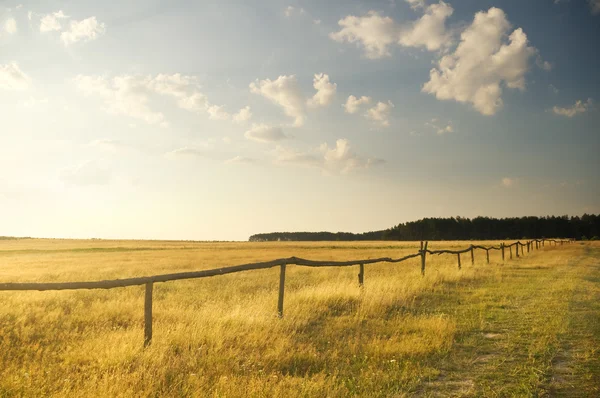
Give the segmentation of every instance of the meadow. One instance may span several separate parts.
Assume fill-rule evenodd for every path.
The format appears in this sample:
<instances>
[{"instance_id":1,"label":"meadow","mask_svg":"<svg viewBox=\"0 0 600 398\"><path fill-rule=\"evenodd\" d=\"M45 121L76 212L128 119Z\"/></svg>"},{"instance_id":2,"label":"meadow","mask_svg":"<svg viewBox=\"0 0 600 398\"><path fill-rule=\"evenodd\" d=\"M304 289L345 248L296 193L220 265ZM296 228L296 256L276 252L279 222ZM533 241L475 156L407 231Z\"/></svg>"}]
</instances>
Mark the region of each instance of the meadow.
<instances>
[{"instance_id":1,"label":"meadow","mask_svg":"<svg viewBox=\"0 0 600 398\"><path fill-rule=\"evenodd\" d=\"M487 265L484 252L477 252L474 266L465 255L461 271L457 269L456 256L428 256L426 276L421 275L419 258L396 264L365 265L364 287L357 286L358 267L309 268L293 266L287 268L284 318L277 317L279 268L199 279L154 284L154 336L151 346L143 348L143 286L101 290L31 292L0 291L0 397L27 396L150 396L278 397L529 396L600 396L600 243L578 242L570 245L550 247L502 262L500 252L492 251ZM403 256L418 251L419 242L209 243L174 241L137 241L24 239L0 241L0 282L52 282L112 279L207 269L294 256L316 260L347 260ZM430 242L429 249L463 249L472 243L490 245L499 242Z\"/></svg>"}]
</instances>

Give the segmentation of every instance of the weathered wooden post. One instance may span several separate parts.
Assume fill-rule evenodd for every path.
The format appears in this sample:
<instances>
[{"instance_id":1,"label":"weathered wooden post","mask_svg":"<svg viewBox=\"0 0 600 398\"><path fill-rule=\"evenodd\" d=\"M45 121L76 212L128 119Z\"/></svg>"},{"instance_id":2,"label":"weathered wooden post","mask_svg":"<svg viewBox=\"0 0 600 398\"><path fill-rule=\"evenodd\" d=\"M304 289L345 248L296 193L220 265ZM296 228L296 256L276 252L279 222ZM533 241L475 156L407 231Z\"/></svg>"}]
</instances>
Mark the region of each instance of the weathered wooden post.
<instances>
[{"instance_id":1,"label":"weathered wooden post","mask_svg":"<svg viewBox=\"0 0 600 398\"><path fill-rule=\"evenodd\" d=\"M489 258L489 250L490 249L486 250L486 259L488 265L490 263Z\"/></svg>"},{"instance_id":2,"label":"weathered wooden post","mask_svg":"<svg viewBox=\"0 0 600 398\"><path fill-rule=\"evenodd\" d=\"M474 264L474 248L472 244L470 247L471 260L472 264L473 266Z\"/></svg>"},{"instance_id":3,"label":"weathered wooden post","mask_svg":"<svg viewBox=\"0 0 600 398\"><path fill-rule=\"evenodd\" d=\"M359 266L358 282L360 287L362 287L364 284L364 266L365 265L361 264Z\"/></svg>"},{"instance_id":4,"label":"weathered wooden post","mask_svg":"<svg viewBox=\"0 0 600 398\"><path fill-rule=\"evenodd\" d=\"M509 246L510 257L508 258L512 259L513 257L512 250L512 246L513 245Z\"/></svg>"},{"instance_id":5,"label":"weathered wooden post","mask_svg":"<svg viewBox=\"0 0 600 398\"><path fill-rule=\"evenodd\" d=\"M427 251L428 241L424 242L426 243L424 245L422 240L421 242L421 272L423 276L425 275L426 259L426 255Z\"/></svg>"},{"instance_id":6,"label":"weathered wooden post","mask_svg":"<svg viewBox=\"0 0 600 398\"><path fill-rule=\"evenodd\" d=\"M519 246L520 242L517 242L515 246L515 252L517 259L519 256Z\"/></svg>"},{"instance_id":7,"label":"weathered wooden post","mask_svg":"<svg viewBox=\"0 0 600 398\"><path fill-rule=\"evenodd\" d=\"M503 263L505 260L505 250L504 252L505 247L504 243L501 243L501 247L502 259Z\"/></svg>"},{"instance_id":8,"label":"weathered wooden post","mask_svg":"<svg viewBox=\"0 0 600 398\"><path fill-rule=\"evenodd\" d=\"M145 284L144 317L145 322L144 333L144 348L150 345L152 338L152 307L153 283L149 282Z\"/></svg>"},{"instance_id":9,"label":"weathered wooden post","mask_svg":"<svg viewBox=\"0 0 600 398\"><path fill-rule=\"evenodd\" d=\"M278 313L279 319L283 317L284 295L285 281L286 263L280 265L280 280L279 287L278 308Z\"/></svg>"},{"instance_id":10,"label":"weathered wooden post","mask_svg":"<svg viewBox=\"0 0 600 398\"><path fill-rule=\"evenodd\" d=\"M458 269L461 270L461 258L460 253L457 254L458 262Z\"/></svg>"},{"instance_id":11,"label":"weathered wooden post","mask_svg":"<svg viewBox=\"0 0 600 398\"><path fill-rule=\"evenodd\" d=\"M527 242L527 253L531 252L530 251L530 246L531 242L529 242L531 241Z\"/></svg>"}]
</instances>

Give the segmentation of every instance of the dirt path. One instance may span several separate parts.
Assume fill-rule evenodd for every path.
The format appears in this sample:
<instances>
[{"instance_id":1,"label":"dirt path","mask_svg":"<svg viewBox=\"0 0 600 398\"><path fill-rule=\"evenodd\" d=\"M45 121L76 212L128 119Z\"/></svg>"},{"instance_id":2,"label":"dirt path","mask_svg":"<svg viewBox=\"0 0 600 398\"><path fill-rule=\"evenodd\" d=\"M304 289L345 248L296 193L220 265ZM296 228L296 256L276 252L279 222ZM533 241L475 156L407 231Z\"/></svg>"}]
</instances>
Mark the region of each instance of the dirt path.
<instances>
[{"instance_id":1,"label":"dirt path","mask_svg":"<svg viewBox=\"0 0 600 398\"><path fill-rule=\"evenodd\" d=\"M462 286L448 286L444 291L424 298L423 307L437 304L437 308L456 318L458 322L458 330L452 350L438 362L439 377L426 383L414 393L423 396L541 396L592 397L600 396L600 250L587 247L576 247L568 255L562 254L553 258L550 253L509 265L495 281L466 283ZM445 303L440 306L441 295Z\"/></svg>"}]
</instances>

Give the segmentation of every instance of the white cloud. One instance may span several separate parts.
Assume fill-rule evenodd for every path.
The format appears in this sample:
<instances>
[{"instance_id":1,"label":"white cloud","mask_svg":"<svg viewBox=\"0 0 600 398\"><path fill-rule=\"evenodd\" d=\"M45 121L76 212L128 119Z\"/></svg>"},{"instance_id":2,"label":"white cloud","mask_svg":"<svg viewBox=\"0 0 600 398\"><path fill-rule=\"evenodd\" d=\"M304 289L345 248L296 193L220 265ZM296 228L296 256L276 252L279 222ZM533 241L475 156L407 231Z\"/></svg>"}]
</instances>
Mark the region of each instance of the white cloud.
<instances>
[{"instance_id":1,"label":"white cloud","mask_svg":"<svg viewBox=\"0 0 600 398\"><path fill-rule=\"evenodd\" d=\"M10 18L6 20L4 24L4 30L9 34L15 34L17 31L17 24L15 19L14 18Z\"/></svg>"},{"instance_id":2,"label":"white cloud","mask_svg":"<svg viewBox=\"0 0 600 398\"><path fill-rule=\"evenodd\" d=\"M421 9L425 8L425 1L423 0L405 0L410 6L413 10Z\"/></svg>"},{"instance_id":3,"label":"white cloud","mask_svg":"<svg viewBox=\"0 0 600 398\"><path fill-rule=\"evenodd\" d=\"M97 21L96 17L90 17L80 21L70 21L70 29L61 33L61 39L65 46L81 41L86 42L94 40L106 33L106 25Z\"/></svg>"},{"instance_id":4,"label":"white cloud","mask_svg":"<svg viewBox=\"0 0 600 398\"><path fill-rule=\"evenodd\" d=\"M183 109L188 111L197 113L202 111L206 111L209 104L206 96L199 92L194 92L192 94L180 97L177 103L179 107Z\"/></svg>"},{"instance_id":5,"label":"white cloud","mask_svg":"<svg viewBox=\"0 0 600 398\"><path fill-rule=\"evenodd\" d=\"M579 99L573 106L567 107L562 107L554 106L552 110L555 114L571 118L579 114L585 113L590 109L593 104L592 98L589 98L586 103Z\"/></svg>"},{"instance_id":6,"label":"white cloud","mask_svg":"<svg viewBox=\"0 0 600 398\"><path fill-rule=\"evenodd\" d=\"M255 164L257 163L256 159L255 159L239 155L225 161L226 164Z\"/></svg>"},{"instance_id":7,"label":"white cloud","mask_svg":"<svg viewBox=\"0 0 600 398\"><path fill-rule=\"evenodd\" d=\"M63 169L59 173L61 179L68 184L84 186L101 185L106 185L110 183L112 178L112 174L110 170L98 161L89 161L79 165Z\"/></svg>"},{"instance_id":8,"label":"white cloud","mask_svg":"<svg viewBox=\"0 0 600 398\"><path fill-rule=\"evenodd\" d=\"M243 123L251 119L253 115L251 111L250 105L245 107L241 109L240 109L238 113L236 113L233 117L234 122L239 123Z\"/></svg>"},{"instance_id":9,"label":"white cloud","mask_svg":"<svg viewBox=\"0 0 600 398\"><path fill-rule=\"evenodd\" d=\"M551 83L548 87L550 91L551 91L555 94L558 94L559 93L559 89L552 84Z\"/></svg>"},{"instance_id":10,"label":"white cloud","mask_svg":"<svg viewBox=\"0 0 600 398\"><path fill-rule=\"evenodd\" d=\"M435 51L448 46L452 43L452 36L447 32L445 24L447 18L453 14L453 8L445 2L441 1L437 4L433 4L427 7L425 14L419 19L413 22L410 27L402 29L400 34L399 41L400 44L407 47L424 47L430 51Z\"/></svg>"},{"instance_id":11,"label":"white cloud","mask_svg":"<svg viewBox=\"0 0 600 398\"><path fill-rule=\"evenodd\" d=\"M476 12L473 23L462 32L461 41L454 53L442 57L437 66L430 71L430 79L423 87L423 91L434 95L441 100L455 100L462 103L469 102L483 115L493 115L503 106L502 95L502 83L510 88L525 89L525 75L529 68L529 59L538 52L535 48L528 46L527 37L520 27L510 34L508 44L504 44L503 40L510 29L510 25L503 11L497 8L491 8L486 12Z\"/></svg>"},{"instance_id":12,"label":"white cloud","mask_svg":"<svg viewBox=\"0 0 600 398\"><path fill-rule=\"evenodd\" d=\"M39 30L43 33L54 31L58 31L62 30L62 25L61 20L69 18L69 16L65 15L62 10L46 15L40 19L40 26ZM31 20L32 14L31 11L28 15L29 20Z\"/></svg>"},{"instance_id":13,"label":"white cloud","mask_svg":"<svg viewBox=\"0 0 600 398\"><path fill-rule=\"evenodd\" d=\"M214 120L228 120L232 117L231 116L228 112L225 111L223 106L213 105L209 105L206 110L209 115L209 119Z\"/></svg>"},{"instance_id":14,"label":"white cloud","mask_svg":"<svg viewBox=\"0 0 600 398\"><path fill-rule=\"evenodd\" d=\"M538 55L536 59L536 65L541 69L546 71L550 71L553 69L553 65L549 62L548 61L544 61L541 56Z\"/></svg>"},{"instance_id":15,"label":"white cloud","mask_svg":"<svg viewBox=\"0 0 600 398\"><path fill-rule=\"evenodd\" d=\"M269 126L265 124L254 124L251 129L245 132L244 136L248 139L254 141L263 143L267 143L279 141L288 138L283 132L282 128L274 126Z\"/></svg>"},{"instance_id":16,"label":"white cloud","mask_svg":"<svg viewBox=\"0 0 600 398\"><path fill-rule=\"evenodd\" d=\"M314 75L313 86L317 91L317 92L312 98L307 101L307 104L312 107L325 106L329 105L333 100L336 94L337 84L331 83L327 74L320 73Z\"/></svg>"},{"instance_id":17,"label":"white cloud","mask_svg":"<svg viewBox=\"0 0 600 398\"><path fill-rule=\"evenodd\" d=\"M323 143L315 150L311 152L304 152L280 146L277 146L275 150L275 164L289 164L320 169L324 174L346 174L359 169L366 169L372 166L384 163L383 159L366 159L356 154L351 148L349 141L346 139L337 139L335 146L330 148L327 143Z\"/></svg>"},{"instance_id":18,"label":"white cloud","mask_svg":"<svg viewBox=\"0 0 600 398\"><path fill-rule=\"evenodd\" d=\"M591 9L592 14L595 15L600 14L600 0L589 0L589 4Z\"/></svg>"},{"instance_id":19,"label":"white cloud","mask_svg":"<svg viewBox=\"0 0 600 398\"><path fill-rule=\"evenodd\" d=\"M516 179L508 177L504 177L503 179L502 177L501 183L504 187L508 188L511 187L516 184Z\"/></svg>"},{"instance_id":20,"label":"white cloud","mask_svg":"<svg viewBox=\"0 0 600 398\"><path fill-rule=\"evenodd\" d=\"M200 87L196 77L176 73L171 75L165 74L159 74L155 76L124 75L116 76L111 79L101 76L90 76L80 75L73 79L78 89L86 95L96 95L104 99L106 108L110 113L126 115L144 121L149 124L167 125L164 115L160 112L152 110L149 105L152 95L159 95L173 98L181 109L196 113L206 112L212 120L226 120L231 119L231 115L225 111L223 106L211 105L205 95L199 91ZM241 117L248 117L243 108Z\"/></svg>"},{"instance_id":21,"label":"white cloud","mask_svg":"<svg viewBox=\"0 0 600 398\"><path fill-rule=\"evenodd\" d=\"M366 169L373 165L385 163L380 159L364 159L353 152L347 139L337 139L335 147L331 148L325 143L321 145L320 149L323 154L324 164L324 171L345 174L357 169Z\"/></svg>"},{"instance_id":22,"label":"white cloud","mask_svg":"<svg viewBox=\"0 0 600 398\"><path fill-rule=\"evenodd\" d=\"M28 20L31 21L32 21L33 13L32 11L28 11L27 16Z\"/></svg>"},{"instance_id":23,"label":"white cloud","mask_svg":"<svg viewBox=\"0 0 600 398\"><path fill-rule=\"evenodd\" d=\"M430 121L425 123L425 126L429 127L435 130L438 135L442 135L448 133L452 133L455 131L453 126L452 126L451 122L445 123L440 124L437 118L434 118Z\"/></svg>"},{"instance_id":24,"label":"white cloud","mask_svg":"<svg viewBox=\"0 0 600 398\"><path fill-rule=\"evenodd\" d=\"M382 126L387 127L390 125L389 118L390 113L394 105L390 100L386 103L382 102L378 102L375 107L368 110L365 116L369 119L376 122Z\"/></svg>"},{"instance_id":25,"label":"white cloud","mask_svg":"<svg viewBox=\"0 0 600 398\"><path fill-rule=\"evenodd\" d=\"M9 64L0 64L0 89L19 90L23 90L28 89L31 85L31 81L30 77L25 74L19 67L17 63L13 62Z\"/></svg>"},{"instance_id":26,"label":"white cloud","mask_svg":"<svg viewBox=\"0 0 600 398\"><path fill-rule=\"evenodd\" d=\"M281 75L274 81L267 79L259 81L257 80L249 85L252 93L259 94L273 102L273 103L282 107L286 115L295 118L294 126L303 126L305 118L305 98L300 89L295 75L285 76Z\"/></svg>"},{"instance_id":27,"label":"white cloud","mask_svg":"<svg viewBox=\"0 0 600 398\"><path fill-rule=\"evenodd\" d=\"M372 99L371 97L363 96L357 99L354 95L350 95L347 100L345 104L341 105L344 107L346 113L352 114L357 113L361 105L366 104L370 104Z\"/></svg>"},{"instance_id":28,"label":"white cloud","mask_svg":"<svg viewBox=\"0 0 600 398\"><path fill-rule=\"evenodd\" d=\"M185 157L206 157L206 152L202 150L196 148L186 147L181 147L183 148L176 149L165 154L165 156L170 158Z\"/></svg>"},{"instance_id":29,"label":"white cloud","mask_svg":"<svg viewBox=\"0 0 600 398\"><path fill-rule=\"evenodd\" d=\"M293 6L289 6L284 9L284 15L288 18L289 18L295 15L305 15L306 13L306 11L302 8L298 8Z\"/></svg>"},{"instance_id":30,"label":"white cloud","mask_svg":"<svg viewBox=\"0 0 600 398\"><path fill-rule=\"evenodd\" d=\"M341 31L330 33L329 38L338 42L354 43L364 48L366 57L372 59L383 58L391 55L389 47L395 44L407 47L423 47L432 52L451 45L451 36L446 30L445 21L453 12L453 8L442 0L438 4L431 5L425 9L425 14L419 19L404 26L399 25L392 18L382 16L378 12L371 10L364 17L359 17L350 15L338 21L338 25L342 26ZM425 7L423 2L410 2L414 9Z\"/></svg>"},{"instance_id":31,"label":"white cloud","mask_svg":"<svg viewBox=\"0 0 600 398\"><path fill-rule=\"evenodd\" d=\"M78 75L74 80L78 89L87 95L97 95L104 99L107 109L110 113L126 115L130 117L142 120L149 124L161 124L165 123L165 116L160 112L152 111L148 105L151 91L149 88L148 78L126 75L118 76L110 80L103 77Z\"/></svg>"},{"instance_id":32,"label":"white cloud","mask_svg":"<svg viewBox=\"0 0 600 398\"><path fill-rule=\"evenodd\" d=\"M308 167L318 167L321 163L317 156L311 153L299 151L293 149L280 146L275 147L275 164L290 164Z\"/></svg>"},{"instance_id":33,"label":"white cloud","mask_svg":"<svg viewBox=\"0 0 600 398\"><path fill-rule=\"evenodd\" d=\"M343 28L338 32L330 33L329 36L332 40L342 43L344 42L355 43L360 46L364 47L366 57L372 59L382 58L390 55L389 46L397 42L399 34L399 28L391 18L382 16L375 11L369 11L365 17L359 17L350 15L338 21L338 25Z\"/></svg>"}]
</instances>

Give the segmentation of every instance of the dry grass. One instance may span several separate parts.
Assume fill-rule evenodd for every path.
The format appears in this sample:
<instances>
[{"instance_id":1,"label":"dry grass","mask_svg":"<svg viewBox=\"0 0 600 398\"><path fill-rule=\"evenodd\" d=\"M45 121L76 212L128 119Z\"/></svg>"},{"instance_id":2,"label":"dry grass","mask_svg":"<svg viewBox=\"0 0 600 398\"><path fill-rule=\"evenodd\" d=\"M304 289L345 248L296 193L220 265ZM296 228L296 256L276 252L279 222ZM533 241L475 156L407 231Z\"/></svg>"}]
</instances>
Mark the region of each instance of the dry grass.
<instances>
[{"instance_id":1,"label":"dry grass","mask_svg":"<svg viewBox=\"0 0 600 398\"><path fill-rule=\"evenodd\" d=\"M568 392L571 385L588 397L597 394L599 323L582 321L599 314L600 285L599 246L568 245L544 250L500 265L500 252L490 252L491 265L485 264L485 253L477 252L475 267L465 255L461 272L457 270L455 256L428 257L426 277L421 277L419 258L399 264L366 265L364 289L357 287L357 267L313 269L290 266L286 277L285 318L276 318L278 273L277 269L250 272L199 280L170 282L154 286L154 341L150 348L143 350L143 287L113 289L109 291L0 292L0 396L402 396L418 394L424 396L539 395ZM0 240L0 280L5 282L98 280L202 269L294 256L318 260L347 260L387 256L398 257L417 251L416 242L220 243L119 241ZM431 242L430 249L467 246L467 242Z\"/></svg>"}]
</instances>

